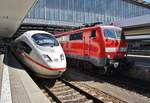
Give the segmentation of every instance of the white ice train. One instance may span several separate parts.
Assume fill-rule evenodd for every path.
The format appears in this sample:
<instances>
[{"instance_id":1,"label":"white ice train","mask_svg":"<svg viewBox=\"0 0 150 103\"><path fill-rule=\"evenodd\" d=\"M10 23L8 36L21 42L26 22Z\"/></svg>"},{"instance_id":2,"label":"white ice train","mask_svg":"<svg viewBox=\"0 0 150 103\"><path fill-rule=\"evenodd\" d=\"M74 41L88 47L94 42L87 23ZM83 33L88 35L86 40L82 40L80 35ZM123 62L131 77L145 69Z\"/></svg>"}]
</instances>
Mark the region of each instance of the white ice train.
<instances>
[{"instance_id":1,"label":"white ice train","mask_svg":"<svg viewBox=\"0 0 150 103\"><path fill-rule=\"evenodd\" d=\"M41 77L48 78L56 78L61 76L66 69L66 58L62 48L58 41L57 41L53 35L47 32L43 31L39 31L31 30L33 31L28 31L23 34L16 39L12 47L12 49L14 53L19 59L24 64L28 67L37 75Z\"/></svg>"}]
</instances>

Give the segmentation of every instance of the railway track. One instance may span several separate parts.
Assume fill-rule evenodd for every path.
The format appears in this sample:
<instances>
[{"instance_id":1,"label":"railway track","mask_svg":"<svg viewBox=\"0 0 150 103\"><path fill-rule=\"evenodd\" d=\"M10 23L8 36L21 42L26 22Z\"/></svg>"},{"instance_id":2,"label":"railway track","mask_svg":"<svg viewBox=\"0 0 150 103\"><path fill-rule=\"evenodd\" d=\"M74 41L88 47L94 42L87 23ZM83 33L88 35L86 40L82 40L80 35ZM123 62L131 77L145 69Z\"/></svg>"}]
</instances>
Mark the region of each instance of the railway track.
<instances>
[{"instance_id":1,"label":"railway track","mask_svg":"<svg viewBox=\"0 0 150 103\"><path fill-rule=\"evenodd\" d=\"M62 103L104 103L104 102L94 96L83 90L63 79L58 79L58 81L57 79L53 85L52 85L45 81L41 83L40 82L40 86L41 86L43 91L47 96L50 100L51 102Z\"/></svg>"},{"instance_id":2,"label":"railway track","mask_svg":"<svg viewBox=\"0 0 150 103\"><path fill-rule=\"evenodd\" d=\"M98 90L90 90L91 88L92 87L86 88L91 91L89 92L87 92L82 86L80 89L80 85L77 84L79 83L71 83L64 79L60 78L56 80L52 80L48 79L40 78L32 74L32 73L28 68L29 67L23 66L26 67L29 74L35 82L47 97L50 101L52 103L127 103L123 101L118 99L117 98L112 96L108 94L103 93L99 93L102 95L93 95L92 92ZM86 87L88 87L87 85Z\"/></svg>"}]
</instances>

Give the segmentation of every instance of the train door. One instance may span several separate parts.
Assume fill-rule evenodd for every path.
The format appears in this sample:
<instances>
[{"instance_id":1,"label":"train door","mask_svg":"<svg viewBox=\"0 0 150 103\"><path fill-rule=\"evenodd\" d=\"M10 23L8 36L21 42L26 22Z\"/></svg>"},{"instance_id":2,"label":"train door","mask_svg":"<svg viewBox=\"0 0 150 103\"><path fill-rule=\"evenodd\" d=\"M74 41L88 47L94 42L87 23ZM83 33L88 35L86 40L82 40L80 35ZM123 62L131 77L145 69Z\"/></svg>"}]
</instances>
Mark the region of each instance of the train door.
<instances>
[{"instance_id":1,"label":"train door","mask_svg":"<svg viewBox=\"0 0 150 103\"><path fill-rule=\"evenodd\" d=\"M83 37L84 43L84 51L83 49L84 53L83 51L85 57L86 56L90 56L91 54L92 49L91 51L92 47L92 43L94 39L96 36L96 30L92 30L91 32L91 30L87 32L86 31Z\"/></svg>"},{"instance_id":2,"label":"train door","mask_svg":"<svg viewBox=\"0 0 150 103\"><path fill-rule=\"evenodd\" d=\"M93 55L93 52L97 52L93 50L94 44L96 41L95 42L96 38L96 30L92 30L90 33L89 44L89 54L90 56Z\"/></svg>"},{"instance_id":3,"label":"train door","mask_svg":"<svg viewBox=\"0 0 150 103\"><path fill-rule=\"evenodd\" d=\"M90 49L89 45L90 47L90 37L91 31L85 31L83 37L83 43L84 41L83 46L83 55L85 56L89 56Z\"/></svg>"}]
</instances>

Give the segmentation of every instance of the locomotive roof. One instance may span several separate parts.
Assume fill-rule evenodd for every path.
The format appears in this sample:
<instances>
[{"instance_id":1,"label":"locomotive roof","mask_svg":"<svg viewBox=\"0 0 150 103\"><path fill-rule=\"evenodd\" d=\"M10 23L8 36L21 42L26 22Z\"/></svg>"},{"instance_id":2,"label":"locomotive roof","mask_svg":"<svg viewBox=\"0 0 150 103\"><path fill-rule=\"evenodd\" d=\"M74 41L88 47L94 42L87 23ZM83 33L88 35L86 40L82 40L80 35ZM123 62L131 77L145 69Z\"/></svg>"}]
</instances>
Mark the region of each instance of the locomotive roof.
<instances>
[{"instance_id":1,"label":"locomotive roof","mask_svg":"<svg viewBox=\"0 0 150 103\"><path fill-rule=\"evenodd\" d=\"M110 28L115 29L113 28L121 30L122 28L116 26L110 25L112 26L107 25L109 26L104 26L102 27L107 28L112 29Z\"/></svg>"},{"instance_id":2,"label":"locomotive roof","mask_svg":"<svg viewBox=\"0 0 150 103\"><path fill-rule=\"evenodd\" d=\"M69 32L69 34L79 32L86 30L93 29L101 27L104 28L102 27L107 28L114 28L122 30L121 29L121 28L116 26L110 25L97 25L93 26L85 27L74 30L72 30L70 31L57 34L55 34L55 37L58 37L67 35Z\"/></svg>"}]
</instances>

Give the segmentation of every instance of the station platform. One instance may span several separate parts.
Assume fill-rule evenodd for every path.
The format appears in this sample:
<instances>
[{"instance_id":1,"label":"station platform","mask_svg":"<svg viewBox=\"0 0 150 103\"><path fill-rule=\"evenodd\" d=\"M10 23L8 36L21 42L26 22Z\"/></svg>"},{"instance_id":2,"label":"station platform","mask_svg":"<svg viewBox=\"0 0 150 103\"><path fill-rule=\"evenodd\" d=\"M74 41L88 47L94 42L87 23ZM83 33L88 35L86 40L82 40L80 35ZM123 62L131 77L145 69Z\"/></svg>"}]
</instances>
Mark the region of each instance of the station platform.
<instances>
[{"instance_id":1,"label":"station platform","mask_svg":"<svg viewBox=\"0 0 150 103\"><path fill-rule=\"evenodd\" d=\"M6 54L8 55L0 55L0 103L50 103L50 102L46 96L44 95L40 89L35 83L25 70L22 67L19 63L14 57L11 53Z\"/></svg>"},{"instance_id":2,"label":"station platform","mask_svg":"<svg viewBox=\"0 0 150 103\"><path fill-rule=\"evenodd\" d=\"M124 75L138 79L150 82L150 56L136 55L128 55L128 58L130 61L134 61L134 63L133 67L129 69L129 70L124 73Z\"/></svg>"}]
</instances>

